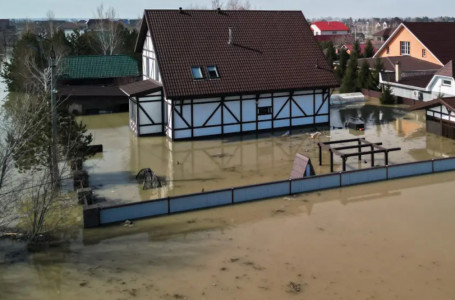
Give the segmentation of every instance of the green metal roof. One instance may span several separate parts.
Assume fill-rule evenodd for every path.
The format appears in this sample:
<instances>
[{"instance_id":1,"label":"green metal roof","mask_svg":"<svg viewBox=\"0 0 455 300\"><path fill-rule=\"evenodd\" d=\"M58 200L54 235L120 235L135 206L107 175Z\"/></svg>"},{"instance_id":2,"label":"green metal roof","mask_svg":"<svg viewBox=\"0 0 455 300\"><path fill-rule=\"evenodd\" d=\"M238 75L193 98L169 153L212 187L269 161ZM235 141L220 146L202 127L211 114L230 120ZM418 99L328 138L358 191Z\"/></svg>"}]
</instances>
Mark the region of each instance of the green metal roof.
<instances>
[{"instance_id":1,"label":"green metal roof","mask_svg":"<svg viewBox=\"0 0 455 300\"><path fill-rule=\"evenodd\" d=\"M61 78L68 79L79 79L102 78L111 78L133 76L139 76L138 63L134 58L126 55L113 55L109 56L99 55L87 55L85 56L73 56L63 57L59 65Z\"/></svg>"}]
</instances>

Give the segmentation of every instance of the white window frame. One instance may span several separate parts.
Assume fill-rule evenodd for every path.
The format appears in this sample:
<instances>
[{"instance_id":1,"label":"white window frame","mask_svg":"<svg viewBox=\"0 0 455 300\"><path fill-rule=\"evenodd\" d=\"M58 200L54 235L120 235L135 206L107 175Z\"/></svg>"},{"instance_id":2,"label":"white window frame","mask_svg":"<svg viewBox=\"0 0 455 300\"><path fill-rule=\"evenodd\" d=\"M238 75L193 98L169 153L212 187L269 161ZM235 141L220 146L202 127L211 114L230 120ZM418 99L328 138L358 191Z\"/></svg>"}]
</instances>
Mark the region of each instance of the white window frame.
<instances>
[{"instance_id":1,"label":"white window frame","mask_svg":"<svg viewBox=\"0 0 455 300\"><path fill-rule=\"evenodd\" d=\"M210 65L206 67L207 69L208 78L211 79L216 79L220 78L220 75L218 69L216 65ZM212 76L211 77L210 72L215 72L216 76Z\"/></svg>"},{"instance_id":2,"label":"white window frame","mask_svg":"<svg viewBox=\"0 0 455 300\"><path fill-rule=\"evenodd\" d=\"M202 71L202 67L198 66L192 66L191 68L191 72L194 80L200 80L204 79L204 75ZM199 74L196 74L195 71L196 71L199 70ZM195 76L198 75L200 76Z\"/></svg>"},{"instance_id":3,"label":"white window frame","mask_svg":"<svg viewBox=\"0 0 455 300\"><path fill-rule=\"evenodd\" d=\"M451 80L445 79L442 80L442 85L445 86L446 86L450 87L451 85Z\"/></svg>"},{"instance_id":4,"label":"white window frame","mask_svg":"<svg viewBox=\"0 0 455 300\"><path fill-rule=\"evenodd\" d=\"M400 55L410 55L410 42L408 41L400 41Z\"/></svg>"}]
</instances>

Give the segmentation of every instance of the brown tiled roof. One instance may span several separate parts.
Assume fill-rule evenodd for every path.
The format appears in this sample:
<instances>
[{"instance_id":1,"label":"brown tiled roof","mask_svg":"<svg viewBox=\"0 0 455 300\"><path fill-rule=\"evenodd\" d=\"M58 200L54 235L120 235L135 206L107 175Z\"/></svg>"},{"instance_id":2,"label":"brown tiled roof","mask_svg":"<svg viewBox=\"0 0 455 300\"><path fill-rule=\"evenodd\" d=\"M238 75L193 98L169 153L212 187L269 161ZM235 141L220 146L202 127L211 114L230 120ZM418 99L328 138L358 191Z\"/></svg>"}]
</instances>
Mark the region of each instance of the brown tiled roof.
<instances>
[{"instance_id":1,"label":"brown tiled roof","mask_svg":"<svg viewBox=\"0 0 455 300\"><path fill-rule=\"evenodd\" d=\"M403 24L443 63L441 64L446 64L455 57L455 39L453 38L455 35L455 22L404 22Z\"/></svg>"},{"instance_id":2,"label":"brown tiled roof","mask_svg":"<svg viewBox=\"0 0 455 300\"><path fill-rule=\"evenodd\" d=\"M446 65L437 72L436 71L436 75L446 76L449 77L455 77L454 70L455 72L454 61L452 60L450 60Z\"/></svg>"},{"instance_id":3,"label":"brown tiled roof","mask_svg":"<svg viewBox=\"0 0 455 300\"><path fill-rule=\"evenodd\" d=\"M162 84L154 80L149 79L147 80L139 81L124 85L121 85L120 88L123 92L129 96L143 95L154 92L162 88Z\"/></svg>"},{"instance_id":4,"label":"brown tiled roof","mask_svg":"<svg viewBox=\"0 0 455 300\"><path fill-rule=\"evenodd\" d=\"M74 85L70 86L62 86L58 87L58 95L62 97L69 96L97 97L108 96L121 96L125 97L125 94L116 86L105 86L83 85Z\"/></svg>"},{"instance_id":5,"label":"brown tiled roof","mask_svg":"<svg viewBox=\"0 0 455 300\"><path fill-rule=\"evenodd\" d=\"M438 98L430 101L422 102L416 104L409 107L408 110L412 110L411 111L415 110L426 109L437 106L442 105L444 105L447 109L451 111L455 111L455 97L450 97L446 98Z\"/></svg>"},{"instance_id":6,"label":"brown tiled roof","mask_svg":"<svg viewBox=\"0 0 455 300\"><path fill-rule=\"evenodd\" d=\"M394 28L392 28L388 27L390 28L386 28L373 34L373 36L383 37L387 37L391 35L391 34L394 30Z\"/></svg>"},{"instance_id":7,"label":"brown tiled roof","mask_svg":"<svg viewBox=\"0 0 455 300\"><path fill-rule=\"evenodd\" d=\"M184 10L180 14L179 10L146 10L144 16L146 22L143 23L135 50L141 52L148 25L152 36L165 91L167 97L172 99L188 97L200 97L217 95L277 91L283 90L334 87L339 85L314 37L308 24L300 11L232 11ZM191 66L200 66L204 68L210 65L216 65L220 75L220 79L210 80L194 80L191 73ZM233 29L233 45L228 45L228 27Z\"/></svg>"},{"instance_id":8,"label":"brown tiled roof","mask_svg":"<svg viewBox=\"0 0 455 300\"><path fill-rule=\"evenodd\" d=\"M412 76L401 78L399 82L397 83L404 85L413 86L415 87L426 88L427 86L430 82L433 77L433 75L418 75L416 76Z\"/></svg>"},{"instance_id":9,"label":"brown tiled roof","mask_svg":"<svg viewBox=\"0 0 455 300\"><path fill-rule=\"evenodd\" d=\"M400 63L400 67L402 72L409 71L435 71L440 69L441 67L440 65L431 63L426 61L415 58L411 56L393 56L391 57L381 57L384 67L384 71L391 71L391 72L395 71L395 63L398 62ZM366 58L358 60L360 66L365 59L369 63L371 68L373 68L375 63L376 58Z\"/></svg>"}]
</instances>

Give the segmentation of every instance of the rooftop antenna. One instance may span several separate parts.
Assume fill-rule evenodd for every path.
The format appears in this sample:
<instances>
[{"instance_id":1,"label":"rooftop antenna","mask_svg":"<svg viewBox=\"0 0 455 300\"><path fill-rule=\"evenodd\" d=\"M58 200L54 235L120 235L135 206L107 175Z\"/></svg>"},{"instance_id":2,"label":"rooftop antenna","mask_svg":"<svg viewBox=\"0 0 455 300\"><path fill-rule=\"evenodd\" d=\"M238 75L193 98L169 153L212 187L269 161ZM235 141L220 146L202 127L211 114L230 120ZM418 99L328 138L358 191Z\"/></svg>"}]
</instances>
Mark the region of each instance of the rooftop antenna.
<instances>
[{"instance_id":1,"label":"rooftop antenna","mask_svg":"<svg viewBox=\"0 0 455 300\"><path fill-rule=\"evenodd\" d=\"M233 45L233 34L232 27L229 27L229 36L228 45Z\"/></svg>"}]
</instances>

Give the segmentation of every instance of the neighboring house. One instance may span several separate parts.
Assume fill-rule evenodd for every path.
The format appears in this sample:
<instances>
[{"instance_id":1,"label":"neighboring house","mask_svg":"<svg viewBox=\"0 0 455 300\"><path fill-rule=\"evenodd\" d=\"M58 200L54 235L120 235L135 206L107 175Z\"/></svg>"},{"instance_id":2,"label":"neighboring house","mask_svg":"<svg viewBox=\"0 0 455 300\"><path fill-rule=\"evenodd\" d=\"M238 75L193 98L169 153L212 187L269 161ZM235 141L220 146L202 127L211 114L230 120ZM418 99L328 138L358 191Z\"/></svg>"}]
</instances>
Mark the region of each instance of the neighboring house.
<instances>
[{"instance_id":1,"label":"neighboring house","mask_svg":"<svg viewBox=\"0 0 455 300\"><path fill-rule=\"evenodd\" d=\"M453 58L455 51L455 42L451 37L455 35L455 22L445 23L447 22L434 22L430 23L418 22L404 22L396 29L375 55L375 57L381 57L405 55L409 55L413 57L443 66Z\"/></svg>"},{"instance_id":2,"label":"neighboring house","mask_svg":"<svg viewBox=\"0 0 455 300\"><path fill-rule=\"evenodd\" d=\"M346 35L319 35L315 36L315 38L319 43L324 42L332 41L333 44L337 50L343 45L346 44L351 44L355 41L353 36L349 34L344 34Z\"/></svg>"},{"instance_id":3,"label":"neighboring house","mask_svg":"<svg viewBox=\"0 0 455 300\"><path fill-rule=\"evenodd\" d=\"M86 26L82 25L80 25L77 23L67 22L59 27L59 30L63 31L63 34L64 32L66 38L70 38L72 34L73 34L77 31L81 34L83 34L85 31Z\"/></svg>"},{"instance_id":4,"label":"neighboring house","mask_svg":"<svg viewBox=\"0 0 455 300\"><path fill-rule=\"evenodd\" d=\"M140 75L137 62L131 57L124 55L103 56L97 55L91 55L89 56L72 56L62 58L59 64L59 73L57 85L58 95L61 103L67 107L70 112L78 114L93 114L105 112L115 112L128 111L128 97L118 89L118 85L140 80Z\"/></svg>"},{"instance_id":5,"label":"neighboring house","mask_svg":"<svg viewBox=\"0 0 455 300\"><path fill-rule=\"evenodd\" d=\"M312 29L314 35L316 36L321 35L345 35L349 33L349 29L344 23L336 21L320 21L318 22L313 22L311 25L311 31Z\"/></svg>"},{"instance_id":6,"label":"neighboring house","mask_svg":"<svg viewBox=\"0 0 455 300\"><path fill-rule=\"evenodd\" d=\"M87 22L87 31L90 31L97 32L109 30L109 29L112 25L116 26L120 26L119 25L123 27L123 23L117 20L103 19L89 19Z\"/></svg>"},{"instance_id":7,"label":"neighboring house","mask_svg":"<svg viewBox=\"0 0 455 300\"><path fill-rule=\"evenodd\" d=\"M399 71L395 71L394 74L381 74L380 84L391 86L393 94L406 100L413 100L428 101L436 98L441 93L448 95L455 95L455 91L451 88L441 84L442 73L446 72L452 66L452 58L455 53L455 43L450 37L455 35L455 23L435 22L431 23L415 22L404 22L395 30L389 38L377 52L374 57L384 58L402 56L408 56L423 62L429 63L439 66L440 71L430 72L412 72L410 73L402 72L398 64ZM449 76L447 80L453 80L453 76Z\"/></svg>"},{"instance_id":8,"label":"neighboring house","mask_svg":"<svg viewBox=\"0 0 455 300\"><path fill-rule=\"evenodd\" d=\"M389 27L381 30L373 34L373 37L375 41L380 42L385 42L390 36L394 30L394 29Z\"/></svg>"},{"instance_id":9,"label":"neighboring house","mask_svg":"<svg viewBox=\"0 0 455 300\"><path fill-rule=\"evenodd\" d=\"M453 139L455 139L455 100L454 96L449 98L439 98L426 102L422 102L410 107L410 110L415 110L426 109L426 127L427 131L432 133Z\"/></svg>"},{"instance_id":10,"label":"neighboring house","mask_svg":"<svg viewBox=\"0 0 455 300\"><path fill-rule=\"evenodd\" d=\"M434 73L430 70L424 71L415 71L406 73L399 70L401 66L397 63L395 72L385 73L381 73L380 77L380 82L390 86L393 94L404 99L406 104L413 104L413 101L405 101L408 99L423 101L429 101L437 98L451 96L455 96L454 65L453 61L449 61L445 66Z\"/></svg>"},{"instance_id":11,"label":"neighboring house","mask_svg":"<svg viewBox=\"0 0 455 300\"><path fill-rule=\"evenodd\" d=\"M392 57L379 57L384 67L383 71L387 73L394 73L396 70L396 65L398 62L400 69L400 73L408 75L412 73L421 75L423 74L432 75L441 69L440 65L421 60L410 56L396 56ZM371 69L373 69L377 58L358 58L358 65L361 66L364 60L369 63Z\"/></svg>"},{"instance_id":12,"label":"neighboring house","mask_svg":"<svg viewBox=\"0 0 455 300\"><path fill-rule=\"evenodd\" d=\"M339 85L312 33L301 11L259 11L181 10L146 10L143 19L135 51L143 54L143 81L119 87L130 97L130 127L138 135L164 134L173 140L267 130L329 123L329 104L331 89Z\"/></svg>"},{"instance_id":13,"label":"neighboring house","mask_svg":"<svg viewBox=\"0 0 455 300\"><path fill-rule=\"evenodd\" d=\"M348 54L351 55L354 51L354 44L345 44L340 47L340 51L341 49L345 49ZM367 44L360 44L360 54L363 55ZM375 46L373 44L373 49L375 53L377 50Z\"/></svg>"}]
</instances>

